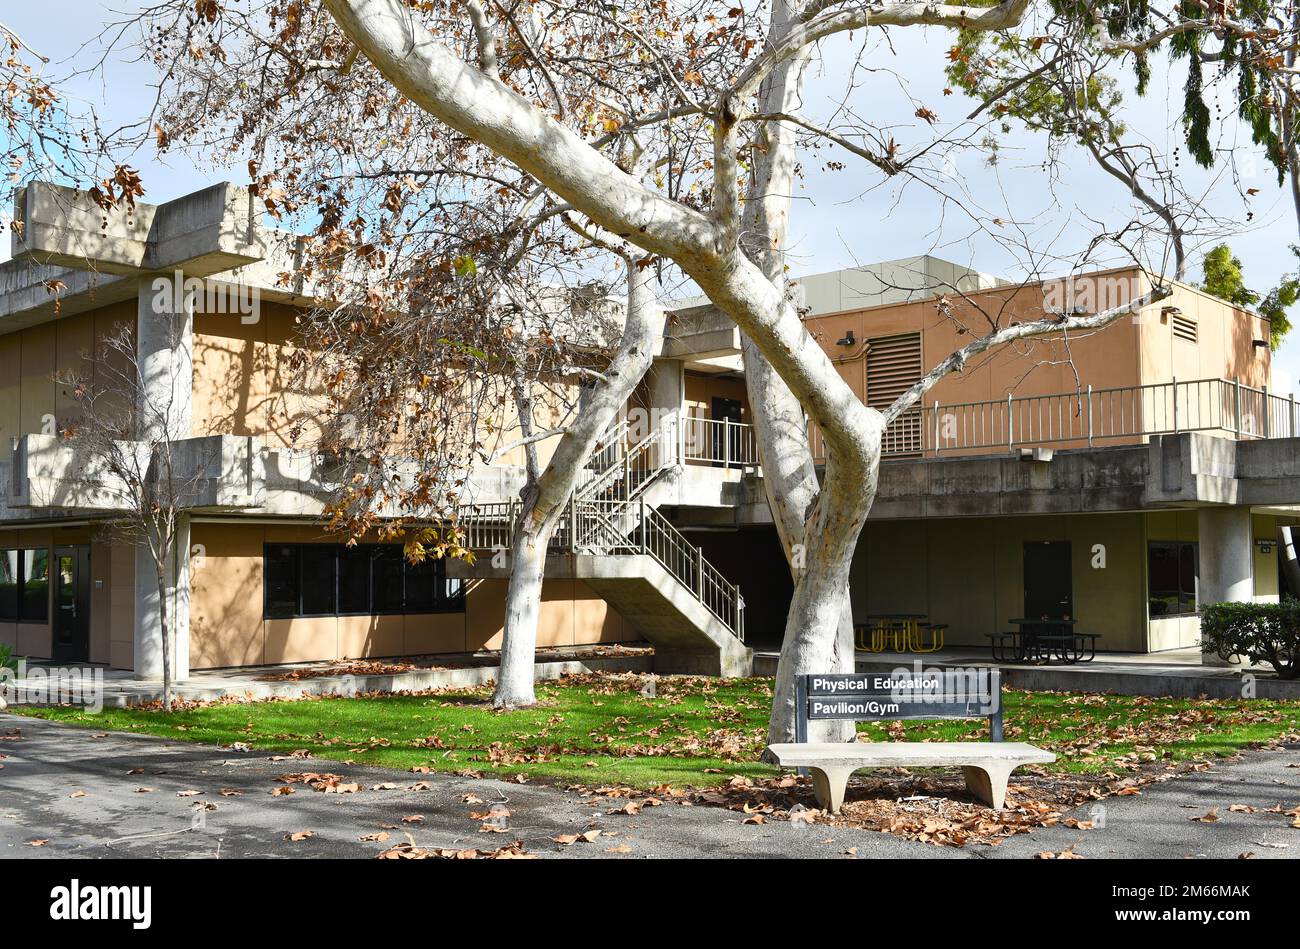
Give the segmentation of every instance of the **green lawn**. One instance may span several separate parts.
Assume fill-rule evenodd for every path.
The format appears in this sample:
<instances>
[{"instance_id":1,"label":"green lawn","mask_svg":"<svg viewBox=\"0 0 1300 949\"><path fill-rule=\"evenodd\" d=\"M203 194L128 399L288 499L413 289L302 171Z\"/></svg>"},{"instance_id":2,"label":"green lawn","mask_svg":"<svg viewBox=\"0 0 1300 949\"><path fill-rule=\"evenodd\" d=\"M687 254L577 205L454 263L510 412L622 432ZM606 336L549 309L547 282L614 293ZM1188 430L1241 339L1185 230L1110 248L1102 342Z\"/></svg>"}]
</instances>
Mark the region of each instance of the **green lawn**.
<instances>
[{"instance_id":1,"label":"green lawn","mask_svg":"<svg viewBox=\"0 0 1300 949\"><path fill-rule=\"evenodd\" d=\"M771 691L770 679L660 678L655 698L641 697L636 676L588 677L538 685L539 706L505 714L490 709L488 687L437 694L225 704L169 713L153 710L107 710L93 716L73 708L10 708L16 712L106 730L134 731L189 741L228 744L240 742L258 750L284 753L303 748L322 758L407 769L422 766L448 771L471 770L589 785L624 784L639 787L707 785L738 775L763 778L776 770L756 762L763 748ZM1006 691L1005 700L1006 738L1027 741L1058 753L1058 768L1078 772L1124 771L1156 760L1180 760L1230 754L1250 745L1300 733L1300 703L1152 699L1122 696ZM946 740L986 738L986 722L977 721L864 724L859 729L871 739Z\"/></svg>"}]
</instances>

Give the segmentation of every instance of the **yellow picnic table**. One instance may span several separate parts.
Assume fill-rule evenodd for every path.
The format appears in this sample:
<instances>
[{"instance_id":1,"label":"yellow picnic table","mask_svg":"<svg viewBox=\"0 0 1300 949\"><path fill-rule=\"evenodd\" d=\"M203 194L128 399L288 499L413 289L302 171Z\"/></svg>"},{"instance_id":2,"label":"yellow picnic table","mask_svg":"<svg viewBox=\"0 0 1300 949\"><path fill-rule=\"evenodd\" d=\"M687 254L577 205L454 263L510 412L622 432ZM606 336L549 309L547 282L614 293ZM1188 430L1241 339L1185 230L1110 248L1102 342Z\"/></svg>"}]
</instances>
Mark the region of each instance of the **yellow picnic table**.
<instances>
[{"instance_id":1,"label":"yellow picnic table","mask_svg":"<svg viewBox=\"0 0 1300 949\"><path fill-rule=\"evenodd\" d=\"M888 613L867 615L865 624L859 624L855 630L856 645L860 649L872 652L884 652L889 645L896 652L933 653L943 648L945 624L933 624L928 621L928 615L923 613ZM923 638L923 632L929 632L929 642Z\"/></svg>"}]
</instances>

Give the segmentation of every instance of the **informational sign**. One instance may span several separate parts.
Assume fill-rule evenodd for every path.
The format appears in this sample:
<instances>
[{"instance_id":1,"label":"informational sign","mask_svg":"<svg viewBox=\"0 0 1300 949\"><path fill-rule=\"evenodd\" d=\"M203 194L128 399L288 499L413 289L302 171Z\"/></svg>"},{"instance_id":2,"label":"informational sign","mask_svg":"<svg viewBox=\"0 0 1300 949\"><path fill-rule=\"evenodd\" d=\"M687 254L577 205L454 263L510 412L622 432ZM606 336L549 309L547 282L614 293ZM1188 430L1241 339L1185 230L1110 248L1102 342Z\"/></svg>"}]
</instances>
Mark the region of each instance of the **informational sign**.
<instances>
[{"instance_id":1,"label":"informational sign","mask_svg":"<svg viewBox=\"0 0 1300 949\"><path fill-rule=\"evenodd\" d=\"M981 667L964 669L897 669L890 672L807 675L797 679L798 741L806 741L808 720L878 720L990 718L993 740L1002 740L1000 675L998 671Z\"/></svg>"}]
</instances>

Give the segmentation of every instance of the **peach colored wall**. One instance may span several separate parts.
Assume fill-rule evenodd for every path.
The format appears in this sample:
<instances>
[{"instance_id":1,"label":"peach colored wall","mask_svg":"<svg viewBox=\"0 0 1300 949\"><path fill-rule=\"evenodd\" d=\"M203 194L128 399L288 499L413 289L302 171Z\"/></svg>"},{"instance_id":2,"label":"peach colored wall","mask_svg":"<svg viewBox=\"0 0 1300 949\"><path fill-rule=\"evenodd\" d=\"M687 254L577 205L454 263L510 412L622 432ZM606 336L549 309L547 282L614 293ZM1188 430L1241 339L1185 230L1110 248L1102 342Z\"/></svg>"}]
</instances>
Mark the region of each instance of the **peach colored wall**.
<instances>
[{"instance_id":1,"label":"peach colored wall","mask_svg":"<svg viewBox=\"0 0 1300 949\"><path fill-rule=\"evenodd\" d=\"M687 372L684 378L685 399L683 410L689 417L712 418L712 399L718 397L740 400L742 407L742 417L748 422L750 410L745 384L743 380L730 377L723 377Z\"/></svg>"},{"instance_id":2,"label":"peach colored wall","mask_svg":"<svg viewBox=\"0 0 1300 949\"><path fill-rule=\"evenodd\" d=\"M1146 311L1141 327L1142 383L1149 383L1210 378L1239 379L1243 385L1259 387L1271 384L1271 351L1266 347L1254 347L1253 340L1269 338L1269 322L1246 310L1231 306L1216 298L1189 287L1176 284L1173 297ZM1160 309L1176 305L1185 317L1195 320L1198 328L1198 340L1196 344L1174 337L1172 319L1162 318Z\"/></svg>"},{"instance_id":3,"label":"peach colored wall","mask_svg":"<svg viewBox=\"0 0 1300 949\"><path fill-rule=\"evenodd\" d=\"M263 619L262 549L265 542L334 543L336 539L314 526L200 523L192 526L192 543L202 546L202 564L191 561L191 666L195 668L460 652L500 648L504 611L505 581L488 580L471 584L464 613ZM640 640L635 629L585 585L577 581L553 580L544 582L538 645L571 645Z\"/></svg>"},{"instance_id":4,"label":"peach colored wall","mask_svg":"<svg viewBox=\"0 0 1300 949\"><path fill-rule=\"evenodd\" d=\"M1139 317L1123 317L1098 331L1070 335L1068 344L1058 336L1011 344L973 359L963 372L948 375L924 398L927 406L937 401L944 406L1070 392L1078 385L1099 389L1128 387L1157 382L1239 376L1244 384L1259 386L1268 382L1271 369L1268 350L1252 346L1252 339L1267 338L1267 321L1193 289L1177 284L1173 298L1145 308ZM1043 318L1046 299L1065 300L1052 284L997 289L946 300L948 311L941 311L938 297L810 318L805 324L836 364L840 373L859 396L866 399L867 343L874 338L920 332L923 369L928 369L987 329L994 318L1002 325ZM1087 275L1088 288L1080 277L1073 297L1089 312L1121 304L1149 289L1145 279L1132 270ZM1169 321L1161 322L1160 310L1174 304L1199 322L1199 341L1196 345L1174 339ZM850 329L859 343L850 348L835 345Z\"/></svg>"}]
</instances>

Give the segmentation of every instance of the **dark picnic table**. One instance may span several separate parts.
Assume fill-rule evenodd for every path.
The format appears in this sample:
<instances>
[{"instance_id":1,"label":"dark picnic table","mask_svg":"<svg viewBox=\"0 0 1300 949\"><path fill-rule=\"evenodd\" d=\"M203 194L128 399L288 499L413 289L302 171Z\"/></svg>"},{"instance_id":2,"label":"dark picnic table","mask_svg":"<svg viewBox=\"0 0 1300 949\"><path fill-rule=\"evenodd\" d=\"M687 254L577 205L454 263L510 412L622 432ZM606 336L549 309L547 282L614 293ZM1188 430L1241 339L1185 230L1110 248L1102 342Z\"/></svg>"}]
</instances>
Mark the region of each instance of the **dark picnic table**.
<instances>
[{"instance_id":1,"label":"dark picnic table","mask_svg":"<svg viewBox=\"0 0 1300 949\"><path fill-rule=\"evenodd\" d=\"M1075 628L1078 621L1073 619L1025 618L1011 618L1008 623L1019 628L1016 633L990 633L994 658L999 661L1034 661L1050 663L1054 657L1065 663L1088 661L1095 657L1097 635L1078 632Z\"/></svg>"}]
</instances>

